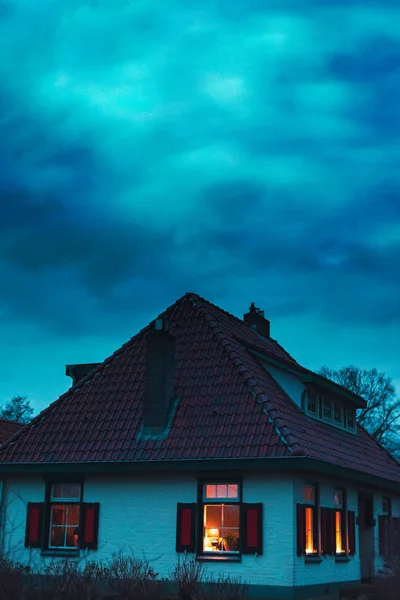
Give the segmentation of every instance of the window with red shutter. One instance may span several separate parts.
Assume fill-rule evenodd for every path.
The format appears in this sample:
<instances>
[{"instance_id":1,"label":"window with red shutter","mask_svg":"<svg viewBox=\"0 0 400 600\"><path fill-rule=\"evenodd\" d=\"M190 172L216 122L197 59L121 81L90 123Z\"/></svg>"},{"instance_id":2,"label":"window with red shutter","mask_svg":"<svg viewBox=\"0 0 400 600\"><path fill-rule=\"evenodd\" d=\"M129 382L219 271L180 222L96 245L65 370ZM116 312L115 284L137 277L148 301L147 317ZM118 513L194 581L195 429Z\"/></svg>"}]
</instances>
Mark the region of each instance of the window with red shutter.
<instances>
[{"instance_id":1,"label":"window with red shutter","mask_svg":"<svg viewBox=\"0 0 400 600\"><path fill-rule=\"evenodd\" d=\"M42 546L43 536L43 523L44 503L35 503L29 502L27 506L26 532L25 537L25 547L38 548Z\"/></svg>"},{"instance_id":2,"label":"window with red shutter","mask_svg":"<svg viewBox=\"0 0 400 600\"><path fill-rule=\"evenodd\" d=\"M228 553L236 555L240 555L241 541L241 485L236 481L215 481L209 480L205 482L199 482L199 491L198 489L201 516L199 526L200 532L199 551L209 556Z\"/></svg>"},{"instance_id":3,"label":"window with red shutter","mask_svg":"<svg viewBox=\"0 0 400 600\"><path fill-rule=\"evenodd\" d=\"M306 503L297 505L297 555L314 556L319 554L320 541L319 502L319 485L315 482L313 483L306 483L303 487L303 498Z\"/></svg>"},{"instance_id":4,"label":"window with red shutter","mask_svg":"<svg viewBox=\"0 0 400 600\"><path fill-rule=\"evenodd\" d=\"M98 546L99 509L99 503L82 503L81 508L81 521L80 526L79 547L82 549L90 549L95 550Z\"/></svg>"},{"instance_id":5,"label":"window with red shutter","mask_svg":"<svg viewBox=\"0 0 400 600\"><path fill-rule=\"evenodd\" d=\"M258 503L254 504L242 504L242 554L256 554L261 555L263 551L263 507L262 503Z\"/></svg>"},{"instance_id":6,"label":"window with red shutter","mask_svg":"<svg viewBox=\"0 0 400 600\"><path fill-rule=\"evenodd\" d=\"M195 553L196 510L197 505L194 503L187 504L183 503L177 503L177 518L176 541L176 552L186 552Z\"/></svg>"}]
</instances>

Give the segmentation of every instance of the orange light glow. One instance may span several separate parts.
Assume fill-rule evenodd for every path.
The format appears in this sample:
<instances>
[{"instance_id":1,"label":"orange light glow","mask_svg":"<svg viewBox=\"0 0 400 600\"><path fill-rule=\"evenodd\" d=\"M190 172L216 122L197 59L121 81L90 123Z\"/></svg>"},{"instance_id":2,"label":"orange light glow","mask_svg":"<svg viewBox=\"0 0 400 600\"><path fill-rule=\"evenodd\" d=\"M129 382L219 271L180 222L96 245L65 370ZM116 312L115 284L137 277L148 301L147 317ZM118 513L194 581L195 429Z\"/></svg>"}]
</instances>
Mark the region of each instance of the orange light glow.
<instances>
[{"instance_id":1,"label":"orange light glow","mask_svg":"<svg viewBox=\"0 0 400 600\"><path fill-rule=\"evenodd\" d=\"M306 554L311 554L315 552L314 548L313 539L313 508L305 508L306 526Z\"/></svg>"},{"instance_id":2,"label":"orange light glow","mask_svg":"<svg viewBox=\"0 0 400 600\"><path fill-rule=\"evenodd\" d=\"M218 537L219 535L219 530L217 529L210 529L209 531L209 535L212 537Z\"/></svg>"},{"instance_id":3,"label":"orange light glow","mask_svg":"<svg viewBox=\"0 0 400 600\"><path fill-rule=\"evenodd\" d=\"M339 554L344 552L343 545L342 537L341 524L341 516L342 516L340 511L336 511L335 516L336 548L336 553Z\"/></svg>"}]
</instances>

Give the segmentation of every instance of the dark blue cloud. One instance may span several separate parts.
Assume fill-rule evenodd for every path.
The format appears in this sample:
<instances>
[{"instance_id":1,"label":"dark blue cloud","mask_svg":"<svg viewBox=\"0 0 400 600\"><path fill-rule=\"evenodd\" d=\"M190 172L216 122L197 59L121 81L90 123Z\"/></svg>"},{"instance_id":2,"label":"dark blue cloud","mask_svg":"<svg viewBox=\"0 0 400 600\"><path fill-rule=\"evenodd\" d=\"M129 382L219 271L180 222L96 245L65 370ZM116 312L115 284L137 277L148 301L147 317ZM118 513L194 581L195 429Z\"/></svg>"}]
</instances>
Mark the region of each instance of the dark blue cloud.
<instances>
[{"instance_id":1,"label":"dark blue cloud","mask_svg":"<svg viewBox=\"0 0 400 600\"><path fill-rule=\"evenodd\" d=\"M313 319L317 330L321 320L334 326L390 328L390 336L398 335L400 296L400 235L398 151L400 88L398 69L400 54L398 2L295 0L289 3L248 0L144 2L16 0L0 13L0 282L7 291L0 299L1 322L35 324L51 335L85 335L97 332L124 332L133 312L150 317L190 288L234 309L253 300L265 298L265 309L277 318Z\"/></svg>"}]
</instances>

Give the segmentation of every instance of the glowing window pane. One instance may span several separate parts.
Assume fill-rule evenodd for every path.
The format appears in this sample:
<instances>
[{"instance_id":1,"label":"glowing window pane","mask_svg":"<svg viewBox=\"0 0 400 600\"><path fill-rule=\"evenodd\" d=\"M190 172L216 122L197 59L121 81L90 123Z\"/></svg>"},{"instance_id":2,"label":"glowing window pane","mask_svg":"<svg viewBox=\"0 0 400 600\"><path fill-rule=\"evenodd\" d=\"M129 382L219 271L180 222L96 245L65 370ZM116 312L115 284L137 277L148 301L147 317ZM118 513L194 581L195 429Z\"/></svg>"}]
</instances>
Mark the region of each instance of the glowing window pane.
<instances>
[{"instance_id":1,"label":"glowing window pane","mask_svg":"<svg viewBox=\"0 0 400 600\"><path fill-rule=\"evenodd\" d=\"M342 533L341 523L342 515L340 511L336 511L335 516L335 526L336 548L336 553L339 554L344 552L343 546Z\"/></svg>"},{"instance_id":2,"label":"glowing window pane","mask_svg":"<svg viewBox=\"0 0 400 600\"><path fill-rule=\"evenodd\" d=\"M205 498L208 499L239 499L239 495L238 484L207 484L205 487Z\"/></svg>"},{"instance_id":3,"label":"glowing window pane","mask_svg":"<svg viewBox=\"0 0 400 600\"><path fill-rule=\"evenodd\" d=\"M314 503L315 501L315 487L311 485L305 485L303 489L303 497L305 501Z\"/></svg>"},{"instance_id":4,"label":"glowing window pane","mask_svg":"<svg viewBox=\"0 0 400 600\"><path fill-rule=\"evenodd\" d=\"M313 534L313 508L310 507L305 509L306 525L306 554L310 554L314 553Z\"/></svg>"},{"instance_id":5,"label":"glowing window pane","mask_svg":"<svg viewBox=\"0 0 400 600\"><path fill-rule=\"evenodd\" d=\"M229 484L228 487L228 498L238 498L238 485L236 484Z\"/></svg>"},{"instance_id":6,"label":"glowing window pane","mask_svg":"<svg viewBox=\"0 0 400 600\"><path fill-rule=\"evenodd\" d=\"M217 498L216 485L206 485L206 498Z\"/></svg>"}]
</instances>

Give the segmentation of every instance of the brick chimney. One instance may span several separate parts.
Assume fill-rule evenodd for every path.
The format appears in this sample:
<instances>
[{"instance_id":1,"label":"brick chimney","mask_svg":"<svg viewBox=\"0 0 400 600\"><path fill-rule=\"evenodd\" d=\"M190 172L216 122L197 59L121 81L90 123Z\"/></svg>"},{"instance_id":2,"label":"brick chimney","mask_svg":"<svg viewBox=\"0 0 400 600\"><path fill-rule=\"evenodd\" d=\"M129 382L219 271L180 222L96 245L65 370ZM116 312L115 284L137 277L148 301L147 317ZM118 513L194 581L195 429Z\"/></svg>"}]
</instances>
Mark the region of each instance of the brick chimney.
<instances>
[{"instance_id":1,"label":"brick chimney","mask_svg":"<svg viewBox=\"0 0 400 600\"><path fill-rule=\"evenodd\" d=\"M174 385L174 360L175 338L168 332L168 323L166 318L160 318L155 321L154 328L147 333L146 352L145 385L143 413L143 435L159 435L166 429L169 420L174 399L173 393Z\"/></svg>"},{"instance_id":2,"label":"brick chimney","mask_svg":"<svg viewBox=\"0 0 400 600\"><path fill-rule=\"evenodd\" d=\"M260 335L266 338L270 338L270 321L264 317L264 311L263 311L256 307L254 302L252 302L249 309L249 313L244 314L243 320Z\"/></svg>"}]
</instances>

